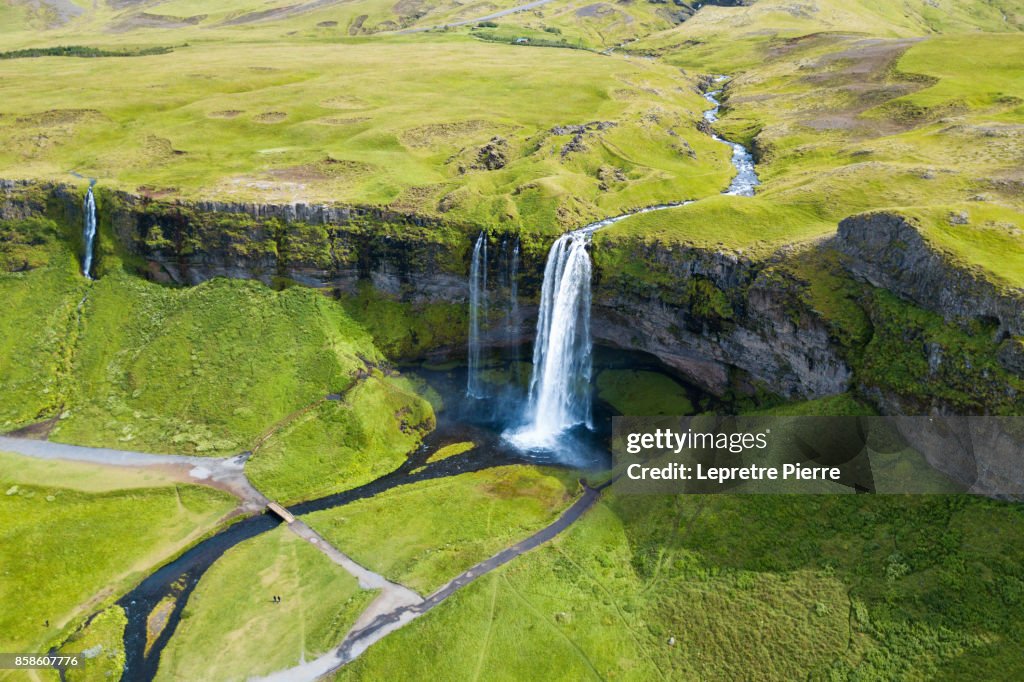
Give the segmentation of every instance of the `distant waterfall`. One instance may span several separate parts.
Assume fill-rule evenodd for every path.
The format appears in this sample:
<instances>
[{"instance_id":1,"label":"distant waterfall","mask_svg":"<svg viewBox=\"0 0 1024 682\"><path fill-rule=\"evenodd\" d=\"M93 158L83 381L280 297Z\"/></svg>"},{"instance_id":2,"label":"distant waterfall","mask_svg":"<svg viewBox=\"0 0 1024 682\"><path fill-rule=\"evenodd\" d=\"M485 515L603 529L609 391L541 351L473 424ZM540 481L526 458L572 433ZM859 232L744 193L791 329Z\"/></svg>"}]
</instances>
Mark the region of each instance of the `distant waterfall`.
<instances>
[{"instance_id":1,"label":"distant waterfall","mask_svg":"<svg viewBox=\"0 0 1024 682\"><path fill-rule=\"evenodd\" d=\"M481 352L480 332L481 328L481 317L486 318L487 314L487 238L485 233L481 232L476 241L473 251L469 283L469 314L470 320L468 346L468 359L467 396L474 398L484 398L483 383L480 378Z\"/></svg>"},{"instance_id":2,"label":"distant waterfall","mask_svg":"<svg viewBox=\"0 0 1024 682\"><path fill-rule=\"evenodd\" d=\"M509 304L507 309L506 320L506 332L510 339L515 333L518 322L518 274L520 250L520 243L517 238L514 243L509 262L508 275Z\"/></svg>"},{"instance_id":3,"label":"distant waterfall","mask_svg":"<svg viewBox=\"0 0 1024 682\"><path fill-rule=\"evenodd\" d=\"M592 343L590 333L591 279L592 266L587 248L594 229L584 229L564 235L556 241L549 252L544 275L534 351L527 418L528 423L510 436L514 443L527 448L551 447L562 432L576 425L592 426L591 401L589 387L592 371Z\"/></svg>"},{"instance_id":4,"label":"distant waterfall","mask_svg":"<svg viewBox=\"0 0 1024 682\"><path fill-rule=\"evenodd\" d=\"M92 187L90 186L84 201L84 222L83 235L85 246L82 271L83 275L88 279L92 279L91 274L95 239L97 227L96 207Z\"/></svg>"}]
</instances>

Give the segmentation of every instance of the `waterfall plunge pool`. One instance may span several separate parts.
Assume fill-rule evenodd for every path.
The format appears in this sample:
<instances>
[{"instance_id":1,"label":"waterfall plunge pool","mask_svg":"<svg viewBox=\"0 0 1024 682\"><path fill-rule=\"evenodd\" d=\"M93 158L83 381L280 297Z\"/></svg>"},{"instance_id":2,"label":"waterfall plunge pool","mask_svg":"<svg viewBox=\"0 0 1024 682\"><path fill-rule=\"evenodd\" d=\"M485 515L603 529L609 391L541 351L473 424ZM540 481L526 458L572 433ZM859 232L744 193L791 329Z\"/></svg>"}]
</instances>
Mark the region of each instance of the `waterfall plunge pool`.
<instances>
[{"instance_id":1,"label":"waterfall plunge pool","mask_svg":"<svg viewBox=\"0 0 1024 682\"><path fill-rule=\"evenodd\" d=\"M584 388L591 417L591 428L581 422L540 443L525 445L508 436L530 426L529 388L532 372L533 343L482 349L479 368L483 397L471 397L466 394L468 367L465 363L422 364L401 366L402 374L418 376L439 394L444 407L438 413L438 431L446 442L472 441L478 445L472 454L485 452L509 461L566 467L588 471L604 470L611 466L611 418L620 414L646 414L651 411L648 398L653 396L662 408L671 408L673 414L683 415L710 410L730 410L722 401L688 382L654 356L643 352L623 350L595 344L592 353L592 376Z\"/></svg>"}]
</instances>

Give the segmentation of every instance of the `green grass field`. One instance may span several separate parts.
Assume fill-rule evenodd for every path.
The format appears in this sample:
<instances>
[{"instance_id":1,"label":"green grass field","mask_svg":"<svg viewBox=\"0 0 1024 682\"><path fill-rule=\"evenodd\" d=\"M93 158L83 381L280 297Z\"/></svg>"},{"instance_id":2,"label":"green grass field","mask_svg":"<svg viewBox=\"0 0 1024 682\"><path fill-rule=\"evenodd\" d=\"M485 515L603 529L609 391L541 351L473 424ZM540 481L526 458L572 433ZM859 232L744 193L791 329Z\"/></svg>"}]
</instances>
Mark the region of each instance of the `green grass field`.
<instances>
[{"instance_id":1,"label":"green grass field","mask_svg":"<svg viewBox=\"0 0 1024 682\"><path fill-rule=\"evenodd\" d=\"M715 496L613 498L595 509L565 535L467 587L431 614L387 638L339 673L335 679L413 678L428 674L457 679L470 670L488 679L735 679L986 679L1016 668L1020 655L1023 517L1015 507L970 496Z\"/></svg>"},{"instance_id":2,"label":"green grass field","mask_svg":"<svg viewBox=\"0 0 1024 682\"><path fill-rule=\"evenodd\" d=\"M524 49L453 36L354 40L200 40L163 55L90 59L54 57L0 61L0 74L9 89L0 118L0 175L72 181L68 169L99 179L104 186L176 197L373 204L485 225L513 225L527 230L550 231L654 203L710 193L726 186L729 172L726 150L694 129L703 101L693 90L693 79L660 64L571 50ZM572 145L574 133L555 128L605 121L614 127L591 127ZM485 160L483 148L497 137L495 155ZM44 93L36 86L43 73L51 83ZM388 73L389 88L380 90L380 73ZM560 86L570 79L576 86L569 91Z\"/></svg>"},{"instance_id":3,"label":"green grass field","mask_svg":"<svg viewBox=\"0 0 1024 682\"><path fill-rule=\"evenodd\" d=\"M435 423L433 410L406 379L373 374L355 386L339 401L325 401L290 422L262 443L247 464L247 474L255 485L268 496L284 504L319 497L367 483L397 468Z\"/></svg>"},{"instance_id":4,"label":"green grass field","mask_svg":"<svg viewBox=\"0 0 1024 682\"><path fill-rule=\"evenodd\" d=\"M304 519L332 543L360 563L423 594L433 591L464 570L545 526L570 504L576 488L569 473L519 466L492 469L398 487L375 497L358 501L337 509L312 513Z\"/></svg>"},{"instance_id":5,"label":"green grass field","mask_svg":"<svg viewBox=\"0 0 1024 682\"><path fill-rule=\"evenodd\" d=\"M356 579L331 562L323 553L282 526L229 550L203 577L185 608L181 621L161 659L156 680L213 679L225 681L244 680L281 670L314 658L338 643L376 593L359 589ZM281 596L281 603L274 603L273 595Z\"/></svg>"},{"instance_id":6,"label":"green grass field","mask_svg":"<svg viewBox=\"0 0 1024 682\"><path fill-rule=\"evenodd\" d=\"M234 499L224 493L203 487L182 484L158 472L138 472L86 464L40 462L17 455L0 453L0 486L6 494L0 498L0 539L5 570L0 575L0 595L5 603L18 603L18 608L4 609L0 617L3 648L15 651L43 651L71 633L80 620L120 595L123 590L206 533L234 507Z\"/></svg>"}]
</instances>

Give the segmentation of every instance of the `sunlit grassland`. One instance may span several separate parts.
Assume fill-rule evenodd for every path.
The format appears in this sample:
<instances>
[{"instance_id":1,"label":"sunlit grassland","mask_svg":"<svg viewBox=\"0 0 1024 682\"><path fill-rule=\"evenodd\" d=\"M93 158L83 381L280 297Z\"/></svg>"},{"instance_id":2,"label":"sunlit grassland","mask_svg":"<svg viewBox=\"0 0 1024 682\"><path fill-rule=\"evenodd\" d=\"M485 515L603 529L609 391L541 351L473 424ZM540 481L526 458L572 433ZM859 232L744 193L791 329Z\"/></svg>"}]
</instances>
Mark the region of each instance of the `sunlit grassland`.
<instances>
[{"instance_id":1,"label":"sunlit grassland","mask_svg":"<svg viewBox=\"0 0 1024 682\"><path fill-rule=\"evenodd\" d=\"M926 0L909 0L898 5L882 0L816 0L803 6L796 6L786 0L760 0L743 7L705 6L696 16L678 27L649 35L635 44L630 49L663 51L672 62L688 67L744 70L757 66L786 40L805 41L819 34L842 34L895 38L927 35L936 33L1017 31L1024 27L1024 14L1018 4L1008 0L993 2L930 2Z\"/></svg>"},{"instance_id":2,"label":"sunlit grassland","mask_svg":"<svg viewBox=\"0 0 1024 682\"><path fill-rule=\"evenodd\" d=\"M756 148L761 185L755 198L712 197L680 209L630 218L608 229L607 238L617 234L749 251L770 251L782 244L831 234L840 219L864 211L886 207L912 216L926 211L938 216L961 210L980 215L999 214L1003 230L965 228L958 237L936 232L946 247L958 247L963 260L1011 277L1024 207L1012 184L1018 180L1024 109L1018 95L1022 79L1013 66L1024 41L1019 35L980 34L969 36L935 36L920 42L864 40L848 36L815 36L788 44L779 41L757 68L748 68L727 85L723 120L717 126L724 134ZM971 58L955 59L970 42Z\"/></svg>"},{"instance_id":3,"label":"sunlit grassland","mask_svg":"<svg viewBox=\"0 0 1024 682\"><path fill-rule=\"evenodd\" d=\"M0 487L6 494L0 498L0 546L4 559L0 582L0 594L5 604L18 606L0 611L0 631L4 649L42 652L62 638L84 617L119 594L134 581L199 538L235 505L230 495L208 488L181 484L157 472L147 472L144 481L136 474L98 465L74 464L56 467L11 454L0 454Z\"/></svg>"},{"instance_id":4,"label":"sunlit grassland","mask_svg":"<svg viewBox=\"0 0 1024 682\"><path fill-rule=\"evenodd\" d=\"M315 658L340 642L351 625L377 593L360 589L356 580L315 547L282 526L228 550L202 578L185 607L180 624L162 655L156 680L213 679L225 681L249 679L281 670ZM274 595L281 597L280 602L273 602Z\"/></svg>"},{"instance_id":5,"label":"sunlit grassland","mask_svg":"<svg viewBox=\"0 0 1024 682\"><path fill-rule=\"evenodd\" d=\"M568 50L525 49L450 36L420 36L374 41L197 41L165 55L90 59L48 57L0 62L7 95L0 111L0 176L66 179L69 168L131 192L146 187L188 197L380 204L482 224L512 224L535 230L549 230L655 203L709 193L727 184L727 152L693 127L704 104L686 75L654 62ZM565 152L572 134L555 135L552 127L610 120L616 127L586 132L581 150ZM503 138L504 167L486 170L476 155L495 135ZM601 181L601 166L620 171L620 181ZM387 74L387 88L381 88L381 74Z\"/></svg>"},{"instance_id":6,"label":"sunlit grassland","mask_svg":"<svg viewBox=\"0 0 1024 682\"><path fill-rule=\"evenodd\" d=\"M1021 653L1022 552L1021 513L1011 505L968 496L827 496L716 495L672 497L612 496L560 537L464 589L427 616L388 637L338 674L336 679L414 678L432 672L454 677L468 669L493 679L520 679L534 675L559 678L670 679L879 679L990 678L1015 667Z\"/></svg>"},{"instance_id":7,"label":"sunlit grassland","mask_svg":"<svg viewBox=\"0 0 1024 682\"><path fill-rule=\"evenodd\" d=\"M429 403L420 397L408 380L400 377L388 377L375 373L356 385L339 400L326 400L281 428L259 447L247 464L247 472L253 482L265 495L284 503L319 497L367 483L397 468L415 447L423 435L434 427L434 415Z\"/></svg>"},{"instance_id":8,"label":"sunlit grassland","mask_svg":"<svg viewBox=\"0 0 1024 682\"><path fill-rule=\"evenodd\" d=\"M375 497L354 502L343 507L309 514L304 519L332 543L360 563L423 594L433 591L458 574L553 521L571 502L577 488L570 473L523 466L508 466L397 487Z\"/></svg>"},{"instance_id":9,"label":"sunlit grassland","mask_svg":"<svg viewBox=\"0 0 1024 682\"><path fill-rule=\"evenodd\" d=\"M969 203L960 205L920 208L904 211L910 216L918 219L918 223L925 237L940 249L950 254L952 260L967 268L980 269L990 278L1010 286L1019 288L1024 287L1024 212L985 203Z\"/></svg>"}]
</instances>

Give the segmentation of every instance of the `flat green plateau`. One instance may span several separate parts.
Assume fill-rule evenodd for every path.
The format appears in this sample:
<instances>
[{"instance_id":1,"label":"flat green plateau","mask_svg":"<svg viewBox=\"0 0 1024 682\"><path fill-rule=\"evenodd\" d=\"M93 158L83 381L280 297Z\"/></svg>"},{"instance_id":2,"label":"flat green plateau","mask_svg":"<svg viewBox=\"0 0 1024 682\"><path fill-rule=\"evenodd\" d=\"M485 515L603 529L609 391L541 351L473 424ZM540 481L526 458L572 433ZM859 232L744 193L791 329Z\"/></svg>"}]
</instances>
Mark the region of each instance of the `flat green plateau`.
<instances>
[{"instance_id":1,"label":"flat green plateau","mask_svg":"<svg viewBox=\"0 0 1024 682\"><path fill-rule=\"evenodd\" d=\"M579 51L524 49L455 37L411 37L380 42L353 41L201 42L153 56L82 59L64 57L0 60L6 98L0 109L0 177L29 177L71 182L70 169L105 185L157 196L282 203L341 203L387 205L401 211L436 215L482 225L510 223L543 232L657 203L712 193L724 188L730 176L727 149L696 130L695 123L706 103L694 90L694 79L661 64ZM575 143L569 126L592 124Z\"/></svg>"}]
</instances>

